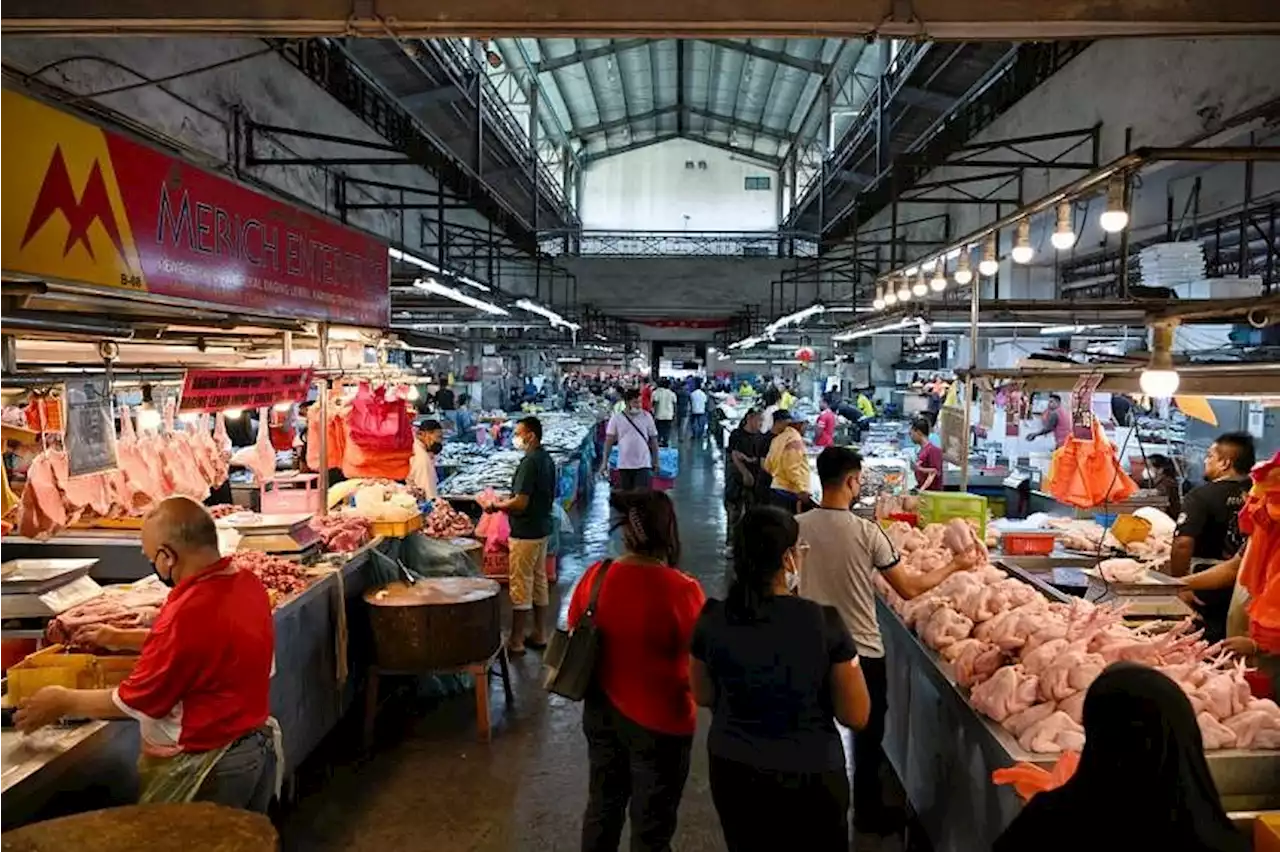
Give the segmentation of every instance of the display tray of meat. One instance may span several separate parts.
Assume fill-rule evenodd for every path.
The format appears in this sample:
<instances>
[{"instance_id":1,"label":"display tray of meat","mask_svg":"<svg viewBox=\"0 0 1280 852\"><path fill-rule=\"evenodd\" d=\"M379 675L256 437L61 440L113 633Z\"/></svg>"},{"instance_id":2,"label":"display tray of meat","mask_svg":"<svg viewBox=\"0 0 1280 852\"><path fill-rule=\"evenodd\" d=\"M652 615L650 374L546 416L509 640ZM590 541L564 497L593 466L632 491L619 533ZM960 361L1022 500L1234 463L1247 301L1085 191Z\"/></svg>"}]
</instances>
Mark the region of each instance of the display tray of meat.
<instances>
[{"instance_id":1,"label":"display tray of meat","mask_svg":"<svg viewBox=\"0 0 1280 852\"><path fill-rule=\"evenodd\" d=\"M440 539L447 539L467 537L474 533L475 525L467 515L454 509L445 500L437 500L433 505L431 512L425 516L424 531L430 537Z\"/></svg>"},{"instance_id":2,"label":"display tray of meat","mask_svg":"<svg viewBox=\"0 0 1280 852\"><path fill-rule=\"evenodd\" d=\"M988 563L985 548L961 520L917 529L896 521L885 531L902 556L901 565L911 574L925 574L948 564L957 554L968 553L974 568L954 572L930 591L904 601L881 576L876 578L877 587L889 605L924 644L937 653L942 667L967 694L971 707L1001 726L1025 752L1048 755L1081 749L1084 739L1082 713L1086 690L1110 663L1125 661L1151 666L1170 677L1187 694L1199 721L1206 749L1280 749L1280 705L1252 696L1243 661L1206 642L1190 622L1143 622L1139 627L1124 623L1125 606L1097 605L1081 599L1053 603L1033 587Z\"/></svg>"},{"instance_id":3,"label":"display tray of meat","mask_svg":"<svg viewBox=\"0 0 1280 852\"><path fill-rule=\"evenodd\" d=\"M46 628L46 638L51 643L61 644L72 649L96 651L103 650L86 641L87 628L107 626L123 629L136 629L150 627L167 597L169 589L155 577L148 577L135 583L107 586L99 596L67 610L50 620Z\"/></svg>"},{"instance_id":4,"label":"display tray of meat","mask_svg":"<svg viewBox=\"0 0 1280 852\"><path fill-rule=\"evenodd\" d=\"M357 550L373 538L373 522L367 518L346 514L330 514L311 518L309 525L322 539L324 551L332 553L349 553Z\"/></svg>"},{"instance_id":5,"label":"display tray of meat","mask_svg":"<svg viewBox=\"0 0 1280 852\"><path fill-rule=\"evenodd\" d=\"M240 569L252 571L263 583L267 590L273 608L278 607L290 598L306 589L314 579L301 564L274 555L253 551L240 551L232 557L232 566Z\"/></svg>"}]
</instances>

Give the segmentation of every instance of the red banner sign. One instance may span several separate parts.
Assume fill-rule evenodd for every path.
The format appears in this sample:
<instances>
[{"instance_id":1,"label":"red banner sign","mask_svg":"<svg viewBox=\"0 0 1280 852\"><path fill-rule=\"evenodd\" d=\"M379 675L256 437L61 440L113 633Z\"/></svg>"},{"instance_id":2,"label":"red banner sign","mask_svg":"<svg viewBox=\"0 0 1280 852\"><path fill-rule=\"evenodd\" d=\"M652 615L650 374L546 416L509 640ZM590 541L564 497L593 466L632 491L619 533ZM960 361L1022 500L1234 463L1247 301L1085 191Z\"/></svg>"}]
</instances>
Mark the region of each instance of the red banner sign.
<instances>
[{"instance_id":1,"label":"red banner sign","mask_svg":"<svg viewBox=\"0 0 1280 852\"><path fill-rule=\"evenodd\" d=\"M159 296L215 304L246 313L329 321L369 327L387 327L390 303L386 244L366 234L275 199L10 90L3 91L5 161L16 165L3 184L3 266L6 271L75 282L145 291Z\"/></svg>"},{"instance_id":2,"label":"red banner sign","mask_svg":"<svg viewBox=\"0 0 1280 852\"><path fill-rule=\"evenodd\" d=\"M232 408L253 409L288 402L302 402L307 396L312 378L312 367L251 370L187 370L178 408L180 412L207 412Z\"/></svg>"}]
</instances>

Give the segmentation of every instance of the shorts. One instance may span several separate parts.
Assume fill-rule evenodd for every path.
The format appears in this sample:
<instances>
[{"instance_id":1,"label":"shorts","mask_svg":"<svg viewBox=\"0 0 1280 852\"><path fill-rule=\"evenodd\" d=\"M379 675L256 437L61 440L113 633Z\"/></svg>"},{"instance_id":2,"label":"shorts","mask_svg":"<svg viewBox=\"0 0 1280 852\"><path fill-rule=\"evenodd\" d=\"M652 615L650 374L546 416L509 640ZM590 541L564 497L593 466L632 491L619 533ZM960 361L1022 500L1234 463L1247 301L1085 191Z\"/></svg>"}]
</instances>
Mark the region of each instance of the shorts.
<instances>
[{"instance_id":1,"label":"shorts","mask_svg":"<svg viewBox=\"0 0 1280 852\"><path fill-rule=\"evenodd\" d=\"M544 607L550 605L546 569L548 537L537 539L508 539L509 559L509 594L513 610L522 611L530 610L533 606Z\"/></svg>"}]
</instances>

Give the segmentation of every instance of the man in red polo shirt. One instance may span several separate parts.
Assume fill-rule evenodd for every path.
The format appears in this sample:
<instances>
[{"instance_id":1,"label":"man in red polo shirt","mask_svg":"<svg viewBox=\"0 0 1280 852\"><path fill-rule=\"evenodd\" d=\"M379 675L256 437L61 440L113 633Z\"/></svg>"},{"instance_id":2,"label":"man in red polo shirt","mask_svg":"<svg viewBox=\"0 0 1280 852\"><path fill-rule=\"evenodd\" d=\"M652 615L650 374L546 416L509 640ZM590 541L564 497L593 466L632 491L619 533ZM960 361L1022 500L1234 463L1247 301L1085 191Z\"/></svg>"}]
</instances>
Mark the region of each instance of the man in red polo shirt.
<instances>
[{"instance_id":1,"label":"man in red polo shirt","mask_svg":"<svg viewBox=\"0 0 1280 852\"><path fill-rule=\"evenodd\" d=\"M115 689L83 690L46 686L21 704L14 720L20 731L29 732L64 718L134 718L141 724L142 754L139 766L143 781L142 801L196 800L265 811L274 788L276 755L267 721L274 642L271 606L264 585L251 572L236 570L219 553L215 523L205 508L185 497L165 499L147 518L142 529L142 549L161 580L173 588L143 644L138 662L130 676Z\"/></svg>"}]
</instances>

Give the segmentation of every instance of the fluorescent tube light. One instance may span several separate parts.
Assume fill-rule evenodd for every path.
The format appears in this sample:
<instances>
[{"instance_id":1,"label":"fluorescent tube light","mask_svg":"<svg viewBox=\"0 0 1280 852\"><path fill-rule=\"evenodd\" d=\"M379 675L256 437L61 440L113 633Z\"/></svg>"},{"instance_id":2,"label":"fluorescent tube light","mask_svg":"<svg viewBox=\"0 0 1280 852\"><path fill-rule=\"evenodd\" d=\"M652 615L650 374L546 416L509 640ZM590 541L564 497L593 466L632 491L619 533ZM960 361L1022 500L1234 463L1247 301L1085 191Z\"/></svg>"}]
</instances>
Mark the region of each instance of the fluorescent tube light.
<instances>
[{"instance_id":1,"label":"fluorescent tube light","mask_svg":"<svg viewBox=\"0 0 1280 852\"><path fill-rule=\"evenodd\" d=\"M492 315L509 315L506 310L496 305L471 296L451 287L441 284L433 279L416 279L413 286L426 292L441 296Z\"/></svg>"}]
</instances>

